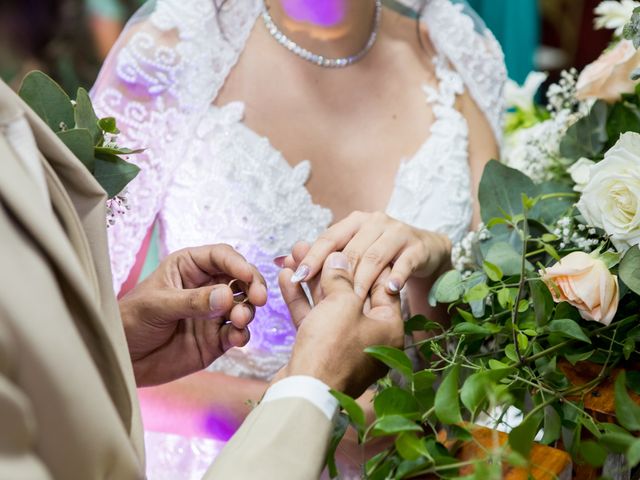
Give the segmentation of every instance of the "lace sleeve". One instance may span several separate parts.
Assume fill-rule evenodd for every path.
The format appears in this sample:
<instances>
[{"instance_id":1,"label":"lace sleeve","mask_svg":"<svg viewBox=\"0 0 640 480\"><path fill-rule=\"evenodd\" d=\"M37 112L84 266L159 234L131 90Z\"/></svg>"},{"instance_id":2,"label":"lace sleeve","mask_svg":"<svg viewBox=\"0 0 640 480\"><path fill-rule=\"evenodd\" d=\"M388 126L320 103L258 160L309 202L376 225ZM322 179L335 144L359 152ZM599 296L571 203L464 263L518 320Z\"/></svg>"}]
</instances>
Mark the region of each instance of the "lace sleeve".
<instances>
[{"instance_id":1,"label":"lace sleeve","mask_svg":"<svg viewBox=\"0 0 640 480\"><path fill-rule=\"evenodd\" d=\"M491 32L470 7L466 3L454 0L429 0L423 12L422 18L437 50L444 53L463 79L472 97L489 121L498 144L502 141L503 91L508 76L501 47Z\"/></svg>"},{"instance_id":2,"label":"lace sleeve","mask_svg":"<svg viewBox=\"0 0 640 480\"><path fill-rule=\"evenodd\" d=\"M141 167L140 173L127 187L129 209L108 231L115 291L119 290L129 274L146 233L161 209L165 194L171 183L178 165L191 154L189 146L195 122L210 105L239 54L241 45L254 17L248 13L258 2L245 0L231 1L219 16L212 0L159 0L148 2L129 23L104 65L91 93L98 116L114 116L121 131L119 142L130 147L145 148L144 153L132 156L129 160Z\"/></svg>"}]
</instances>

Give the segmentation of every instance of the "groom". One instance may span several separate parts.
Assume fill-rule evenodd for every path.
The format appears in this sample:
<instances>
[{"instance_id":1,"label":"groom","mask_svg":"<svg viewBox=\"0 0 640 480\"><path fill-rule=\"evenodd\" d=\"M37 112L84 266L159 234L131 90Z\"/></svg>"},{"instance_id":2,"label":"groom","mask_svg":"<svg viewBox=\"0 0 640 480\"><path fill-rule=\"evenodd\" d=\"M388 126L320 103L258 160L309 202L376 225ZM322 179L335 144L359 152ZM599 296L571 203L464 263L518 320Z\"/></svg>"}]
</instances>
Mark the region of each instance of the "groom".
<instances>
[{"instance_id":1,"label":"groom","mask_svg":"<svg viewBox=\"0 0 640 480\"><path fill-rule=\"evenodd\" d=\"M234 303L228 280L235 277L247 283L249 300L258 307L266 302L266 292L261 274L228 246L218 245L188 249L169 256L151 276L117 304L112 291L105 232L105 196L98 184L38 117L0 81L0 363L0 479L107 479L123 480L144 478L142 429L135 387L162 383L206 367L229 348L246 344L251 313ZM205 477L211 479L283 479L299 480L317 478L321 470L337 406L328 388L358 395L382 372L380 365L361 352L368 344L402 344L402 325L397 298L387 296L382 287L373 289L370 312L364 316L362 302L353 292L351 270L345 256L336 252L328 258L320 280L325 297L311 312L296 306L301 297L285 293L299 331L292 357Z\"/></svg>"}]
</instances>

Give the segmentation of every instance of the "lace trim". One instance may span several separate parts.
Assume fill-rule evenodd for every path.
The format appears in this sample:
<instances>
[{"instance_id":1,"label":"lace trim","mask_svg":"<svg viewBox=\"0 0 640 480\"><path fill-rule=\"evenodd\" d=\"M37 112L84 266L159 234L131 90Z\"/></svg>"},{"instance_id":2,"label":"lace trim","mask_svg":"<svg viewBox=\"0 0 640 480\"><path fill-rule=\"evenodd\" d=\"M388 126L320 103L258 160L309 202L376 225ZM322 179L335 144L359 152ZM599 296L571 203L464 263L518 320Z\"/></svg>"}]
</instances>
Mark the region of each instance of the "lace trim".
<instances>
[{"instance_id":1,"label":"lace trim","mask_svg":"<svg viewBox=\"0 0 640 480\"><path fill-rule=\"evenodd\" d=\"M463 79L471 95L490 123L498 144L502 141L502 124L504 107L503 90L507 77L502 49L491 32L485 27L482 33L477 32L472 18L464 13L462 4L452 4L450 0L430 0L426 6L422 17L437 51L444 53Z\"/></svg>"},{"instance_id":2,"label":"lace trim","mask_svg":"<svg viewBox=\"0 0 640 480\"><path fill-rule=\"evenodd\" d=\"M416 227L445 233L454 241L461 240L468 230L472 215L472 200L468 159L468 127L465 117L455 109L456 97L464 92L464 84L459 74L450 69L445 58L440 54L434 60L435 70L438 81L438 88L424 84L423 88L428 103L432 105L436 119L430 129L430 136L414 156L400 165L396 178L394 191L387 209L387 214L397 219Z\"/></svg>"}]
</instances>

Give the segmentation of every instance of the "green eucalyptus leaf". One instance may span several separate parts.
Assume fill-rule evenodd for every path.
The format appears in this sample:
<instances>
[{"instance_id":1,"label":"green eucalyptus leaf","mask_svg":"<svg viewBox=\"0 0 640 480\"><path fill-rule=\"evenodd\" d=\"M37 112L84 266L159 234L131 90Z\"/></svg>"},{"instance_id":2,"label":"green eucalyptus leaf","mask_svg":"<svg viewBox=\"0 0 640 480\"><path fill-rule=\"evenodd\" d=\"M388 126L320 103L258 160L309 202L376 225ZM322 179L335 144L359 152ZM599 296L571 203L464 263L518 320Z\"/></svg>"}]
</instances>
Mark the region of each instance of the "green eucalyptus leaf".
<instances>
[{"instance_id":1,"label":"green eucalyptus leaf","mask_svg":"<svg viewBox=\"0 0 640 480\"><path fill-rule=\"evenodd\" d=\"M340 413L337 417L334 423L331 439L327 453L326 462L330 478L337 478L339 474L335 458L335 454L340 443L349 425L349 421L346 415Z\"/></svg>"},{"instance_id":2,"label":"green eucalyptus leaf","mask_svg":"<svg viewBox=\"0 0 640 480\"><path fill-rule=\"evenodd\" d=\"M555 319L548 326L549 331L563 337L578 340L587 343L591 343L591 341L577 322L570 319Z\"/></svg>"},{"instance_id":3,"label":"green eucalyptus leaf","mask_svg":"<svg viewBox=\"0 0 640 480\"><path fill-rule=\"evenodd\" d=\"M489 288L486 283L482 282L477 284L472 287L465 293L464 298L465 302L469 303L484 300L490 293Z\"/></svg>"},{"instance_id":4,"label":"green eucalyptus leaf","mask_svg":"<svg viewBox=\"0 0 640 480\"><path fill-rule=\"evenodd\" d=\"M101 140L103 135L101 130L98 125L98 119L96 115L89 96L86 90L80 87L77 92L76 103L74 110L75 127L88 130L92 139L92 145L98 145Z\"/></svg>"},{"instance_id":5,"label":"green eucalyptus leaf","mask_svg":"<svg viewBox=\"0 0 640 480\"><path fill-rule=\"evenodd\" d=\"M95 168L95 164L93 140L88 129L73 129L71 130L61 131L56 134L69 149L85 166L90 172L93 172Z\"/></svg>"},{"instance_id":6,"label":"green eucalyptus leaf","mask_svg":"<svg viewBox=\"0 0 640 480\"><path fill-rule=\"evenodd\" d=\"M412 394L407 391L397 387L389 387L377 394L374 400L374 410L378 418L390 415L402 415L414 420L420 419L420 407L418 402Z\"/></svg>"},{"instance_id":7,"label":"green eucalyptus leaf","mask_svg":"<svg viewBox=\"0 0 640 480\"><path fill-rule=\"evenodd\" d=\"M426 370L421 371L417 372L413 375L413 388L415 392L419 392L427 390L431 390L433 385L437 378L434 372Z\"/></svg>"},{"instance_id":8,"label":"green eucalyptus leaf","mask_svg":"<svg viewBox=\"0 0 640 480\"><path fill-rule=\"evenodd\" d=\"M619 267L619 274L620 278L629 289L638 295L640 295L640 248L636 246L628 250L622 260Z\"/></svg>"},{"instance_id":9,"label":"green eucalyptus leaf","mask_svg":"<svg viewBox=\"0 0 640 480\"><path fill-rule=\"evenodd\" d=\"M640 371L631 370L626 372L626 384L627 388L631 390L637 394L640 394Z\"/></svg>"},{"instance_id":10,"label":"green eucalyptus leaf","mask_svg":"<svg viewBox=\"0 0 640 480\"><path fill-rule=\"evenodd\" d=\"M533 308L535 315L537 326L544 326L549 322L554 306L554 301L548 287L540 280L533 280L528 283L531 294L531 298L533 302Z\"/></svg>"},{"instance_id":11,"label":"green eucalyptus leaf","mask_svg":"<svg viewBox=\"0 0 640 480\"><path fill-rule=\"evenodd\" d=\"M410 359L404 351L392 347L384 346L373 346L365 349L364 351L389 367L397 370L404 375L407 379L411 379L413 372L413 366Z\"/></svg>"},{"instance_id":12,"label":"green eucalyptus leaf","mask_svg":"<svg viewBox=\"0 0 640 480\"><path fill-rule=\"evenodd\" d=\"M116 119L112 117L107 117L98 120L98 124L101 129L105 132L110 133L116 135L120 133L116 126Z\"/></svg>"},{"instance_id":13,"label":"green eucalyptus leaf","mask_svg":"<svg viewBox=\"0 0 640 480\"><path fill-rule=\"evenodd\" d=\"M73 128L75 123L73 106L69 97L57 83L41 71L33 71L25 77L19 91L19 95L44 122L55 132Z\"/></svg>"},{"instance_id":14,"label":"green eucalyptus leaf","mask_svg":"<svg viewBox=\"0 0 640 480\"><path fill-rule=\"evenodd\" d=\"M435 401L435 411L436 415L441 422L445 424L453 424L460 423L462 420L459 401L458 390L459 366L455 364L448 372L436 392Z\"/></svg>"},{"instance_id":15,"label":"green eucalyptus leaf","mask_svg":"<svg viewBox=\"0 0 640 480\"><path fill-rule=\"evenodd\" d=\"M486 255L486 261L487 261L499 267L505 276L519 275L521 272L521 268L522 258L521 253L516 252L512 246L505 242L499 242L492 245ZM525 267L529 271L533 270L533 266L528 262L526 262Z\"/></svg>"},{"instance_id":16,"label":"green eucalyptus leaf","mask_svg":"<svg viewBox=\"0 0 640 480\"><path fill-rule=\"evenodd\" d=\"M463 385L460 393L460 397L464 406L473 414L482 406L486 403L490 389L493 388L494 384L514 372L514 368L504 368L506 369L489 370L475 373L467 378Z\"/></svg>"},{"instance_id":17,"label":"green eucalyptus leaf","mask_svg":"<svg viewBox=\"0 0 640 480\"><path fill-rule=\"evenodd\" d=\"M525 419L523 422L512 430L509 435L509 443L512 449L527 459L532 447L533 447L534 439L539 429L541 419L541 415L534 414Z\"/></svg>"},{"instance_id":18,"label":"green eucalyptus leaf","mask_svg":"<svg viewBox=\"0 0 640 480\"><path fill-rule=\"evenodd\" d=\"M508 215L512 217L523 212L522 199L522 193L532 197L536 196L536 188L532 180L520 171L506 166L492 159L485 167L479 187L479 202L481 206L481 213L482 219L486 223L493 219Z\"/></svg>"},{"instance_id":19,"label":"green eucalyptus leaf","mask_svg":"<svg viewBox=\"0 0 640 480\"><path fill-rule=\"evenodd\" d=\"M638 107L628 102L617 102L611 105L607 124L607 133L609 140L609 144L611 145L617 141L621 134L629 131L640 132L640 111L638 111Z\"/></svg>"},{"instance_id":20,"label":"green eucalyptus leaf","mask_svg":"<svg viewBox=\"0 0 640 480\"><path fill-rule=\"evenodd\" d=\"M372 431L374 436L382 436L398 434L402 432L422 432L422 428L415 422L401 415L390 415L377 419Z\"/></svg>"},{"instance_id":21,"label":"green eucalyptus leaf","mask_svg":"<svg viewBox=\"0 0 640 480\"><path fill-rule=\"evenodd\" d=\"M635 468L640 462L640 439L636 439L630 446L627 451L626 455L629 468Z\"/></svg>"},{"instance_id":22,"label":"green eucalyptus leaf","mask_svg":"<svg viewBox=\"0 0 640 480\"><path fill-rule=\"evenodd\" d=\"M608 107L605 101L599 100L592 106L589 114L579 120L568 129L560 144L560 153L563 157L577 160L582 157L594 159L601 158L603 150L608 139L607 130Z\"/></svg>"},{"instance_id":23,"label":"green eucalyptus leaf","mask_svg":"<svg viewBox=\"0 0 640 480\"><path fill-rule=\"evenodd\" d=\"M340 405L348 415L350 420L357 428L359 432L363 431L365 427L365 416L364 412L358 403L352 398L350 396L338 391L331 390L331 394L337 399Z\"/></svg>"},{"instance_id":24,"label":"green eucalyptus leaf","mask_svg":"<svg viewBox=\"0 0 640 480\"><path fill-rule=\"evenodd\" d=\"M631 446L636 440L634 436L628 433L624 432L606 432L600 437L599 442L607 447L611 452L616 453L626 453Z\"/></svg>"},{"instance_id":25,"label":"green eucalyptus leaf","mask_svg":"<svg viewBox=\"0 0 640 480\"><path fill-rule=\"evenodd\" d=\"M547 181L537 186L539 189L538 193L542 198L531 211L528 216L531 219L536 219L545 224L549 225L553 224L571 208L577 199L577 195L569 184L564 182L551 181ZM545 195L558 194L558 193L571 194L558 197L545 198Z\"/></svg>"},{"instance_id":26,"label":"green eucalyptus leaf","mask_svg":"<svg viewBox=\"0 0 640 480\"><path fill-rule=\"evenodd\" d=\"M417 436L415 432L402 432L396 437L395 446L401 457L407 460L417 460L422 457L425 457L433 463L433 460L423 440Z\"/></svg>"},{"instance_id":27,"label":"green eucalyptus leaf","mask_svg":"<svg viewBox=\"0 0 640 480\"><path fill-rule=\"evenodd\" d=\"M602 446L596 442L591 440L581 442L579 449L580 455L588 464L594 467L601 467L604 463L608 455L608 451Z\"/></svg>"},{"instance_id":28,"label":"green eucalyptus leaf","mask_svg":"<svg viewBox=\"0 0 640 480\"><path fill-rule=\"evenodd\" d=\"M624 25L623 32L623 36L624 38L632 41L634 46L636 49L640 48L640 7L636 7L633 11L632 17L628 23Z\"/></svg>"},{"instance_id":29,"label":"green eucalyptus leaf","mask_svg":"<svg viewBox=\"0 0 640 480\"><path fill-rule=\"evenodd\" d=\"M589 351L565 353L564 356L572 365L576 365L576 363L587 360L594 354L594 350L587 350Z\"/></svg>"},{"instance_id":30,"label":"green eucalyptus leaf","mask_svg":"<svg viewBox=\"0 0 640 480\"><path fill-rule=\"evenodd\" d=\"M120 147L107 147L101 146L103 147L96 147L96 153L99 154L125 155L137 154L146 151L143 149L139 149L133 150L128 148Z\"/></svg>"},{"instance_id":31,"label":"green eucalyptus leaf","mask_svg":"<svg viewBox=\"0 0 640 480\"><path fill-rule=\"evenodd\" d=\"M485 260L483 263L483 268L489 279L495 282L501 281L504 275L501 268L497 265Z\"/></svg>"},{"instance_id":32,"label":"green eucalyptus leaf","mask_svg":"<svg viewBox=\"0 0 640 480\"><path fill-rule=\"evenodd\" d=\"M453 332L457 335L463 335L461 334L470 335L475 335L488 336L494 333L489 329L484 326L467 322L462 323L458 324L454 327Z\"/></svg>"},{"instance_id":33,"label":"green eucalyptus leaf","mask_svg":"<svg viewBox=\"0 0 640 480\"><path fill-rule=\"evenodd\" d=\"M429 300L429 302L433 307L438 303L444 303L446 304L455 302L463 295L464 291L462 275L457 270L452 270L440 276L432 288Z\"/></svg>"},{"instance_id":34,"label":"green eucalyptus leaf","mask_svg":"<svg viewBox=\"0 0 640 480\"><path fill-rule=\"evenodd\" d=\"M615 400L615 405L616 419L622 426L631 431L640 431L640 407L632 400L627 391L626 386L626 378L625 373L623 370L616 379L614 388Z\"/></svg>"},{"instance_id":35,"label":"green eucalyptus leaf","mask_svg":"<svg viewBox=\"0 0 640 480\"><path fill-rule=\"evenodd\" d=\"M95 165L94 174L96 179L105 190L109 198L113 197L118 194L136 177L140 170L139 167L124 160L114 155L101 155L95 155Z\"/></svg>"},{"instance_id":36,"label":"green eucalyptus leaf","mask_svg":"<svg viewBox=\"0 0 640 480\"><path fill-rule=\"evenodd\" d=\"M561 432L561 419L556 409L551 406L544 407L543 434L541 443L548 445L560 438Z\"/></svg>"}]
</instances>

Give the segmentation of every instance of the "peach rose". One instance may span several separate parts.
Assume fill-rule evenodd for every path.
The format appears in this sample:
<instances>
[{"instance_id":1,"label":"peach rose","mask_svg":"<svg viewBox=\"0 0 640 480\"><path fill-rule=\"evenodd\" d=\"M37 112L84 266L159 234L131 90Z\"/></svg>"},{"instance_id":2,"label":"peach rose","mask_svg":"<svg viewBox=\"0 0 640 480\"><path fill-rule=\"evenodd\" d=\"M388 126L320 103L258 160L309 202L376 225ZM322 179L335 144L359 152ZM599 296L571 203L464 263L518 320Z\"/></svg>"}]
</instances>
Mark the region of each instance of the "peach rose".
<instances>
[{"instance_id":1,"label":"peach rose","mask_svg":"<svg viewBox=\"0 0 640 480\"><path fill-rule=\"evenodd\" d=\"M576 97L580 100L584 100L588 98L596 98L611 102L619 101L622 93L633 93L636 83L630 78L633 71L640 66L640 50L636 51L631 41L622 39L615 47L604 53L594 62L589 65L581 72L576 85L577 91Z\"/></svg>"},{"instance_id":2,"label":"peach rose","mask_svg":"<svg viewBox=\"0 0 640 480\"><path fill-rule=\"evenodd\" d=\"M615 316L618 307L619 295L618 281L617 276L612 275L603 261L583 252L572 252L548 269L540 272L542 279L549 288L556 303L567 302L579 309L582 318L609 325Z\"/></svg>"}]
</instances>

